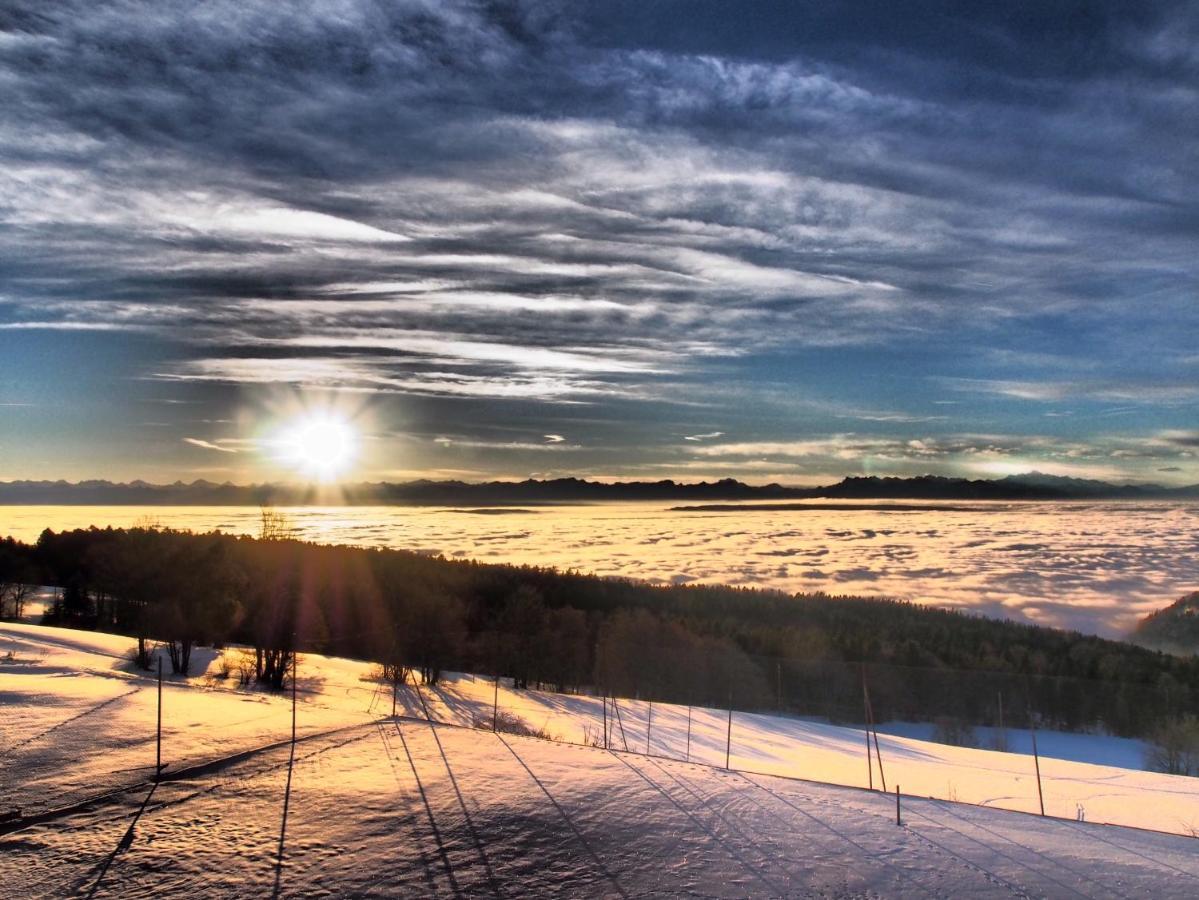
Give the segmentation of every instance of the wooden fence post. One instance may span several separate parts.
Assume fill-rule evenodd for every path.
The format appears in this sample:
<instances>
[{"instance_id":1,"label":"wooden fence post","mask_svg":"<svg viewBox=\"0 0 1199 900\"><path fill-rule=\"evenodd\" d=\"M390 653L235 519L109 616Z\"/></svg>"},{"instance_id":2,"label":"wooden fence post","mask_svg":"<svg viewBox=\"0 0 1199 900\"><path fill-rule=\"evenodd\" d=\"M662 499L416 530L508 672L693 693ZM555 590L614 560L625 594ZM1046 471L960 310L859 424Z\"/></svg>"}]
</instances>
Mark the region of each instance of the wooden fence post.
<instances>
[{"instance_id":1,"label":"wooden fence post","mask_svg":"<svg viewBox=\"0 0 1199 900\"><path fill-rule=\"evenodd\" d=\"M732 705L732 695L731 691L729 697L728 720L726 742L726 763L725 768L727 771L730 767L731 745L731 740L732 718L733 714Z\"/></svg>"},{"instance_id":2,"label":"wooden fence post","mask_svg":"<svg viewBox=\"0 0 1199 900\"><path fill-rule=\"evenodd\" d=\"M162 770L161 751L162 707L162 686L163 682L162 663L161 654L157 659L157 715L156 738L156 754L155 781L159 779Z\"/></svg>"}]
</instances>

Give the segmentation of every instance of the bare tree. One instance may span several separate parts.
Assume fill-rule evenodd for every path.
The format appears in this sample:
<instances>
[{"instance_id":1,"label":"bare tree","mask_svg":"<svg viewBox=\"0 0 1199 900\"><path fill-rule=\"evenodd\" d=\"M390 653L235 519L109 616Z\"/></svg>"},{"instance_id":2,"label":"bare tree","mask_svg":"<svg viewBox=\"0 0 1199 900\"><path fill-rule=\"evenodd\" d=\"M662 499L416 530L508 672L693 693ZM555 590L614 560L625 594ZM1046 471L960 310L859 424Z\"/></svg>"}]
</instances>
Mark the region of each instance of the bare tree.
<instances>
[{"instance_id":1,"label":"bare tree","mask_svg":"<svg viewBox=\"0 0 1199 900\"><path fill-rule=\"evenodd\" d=\"M0 543L0 619L7 618L19 619L23 617L25 605L36 590L35 582L37 575L31 563L18 551L16 543L9 539Z\"/></svg>"},{"instance_id":2,"label":"bare tree","mask_svg":"<svg viewBox=\"0 0 1199 900\"><path fill-rule=\"evenodd\" d=\"M14 581L4 584L0 584L0 618L21 619L24 615L25 605L35 592L35 586L21 581Z\"/></svg>"},{"instance_id":3,"label":"bare tree","mask_svg":"<svg viewBox=\"0 0 1199 900\"><path fill-rule=\"evenodd\" d=\"M1165 723L1157 728L1151 737L1146 754L1146 764L1153 770L1169 774L1191 776L1199 776L1199 717L1189 714Z\"/></svg>"},{"instance_id":4,"label":"bare tree","mask_svg":"<svg viewBox=\"0 0 1199 900\"><path fill-rule=\"evenodd\" d=\"M271 541L296 539L298 533L296 528L289 516L269 506L262 506L260 510L260 528L259 539Z\"/></svg>"}]
</instances>

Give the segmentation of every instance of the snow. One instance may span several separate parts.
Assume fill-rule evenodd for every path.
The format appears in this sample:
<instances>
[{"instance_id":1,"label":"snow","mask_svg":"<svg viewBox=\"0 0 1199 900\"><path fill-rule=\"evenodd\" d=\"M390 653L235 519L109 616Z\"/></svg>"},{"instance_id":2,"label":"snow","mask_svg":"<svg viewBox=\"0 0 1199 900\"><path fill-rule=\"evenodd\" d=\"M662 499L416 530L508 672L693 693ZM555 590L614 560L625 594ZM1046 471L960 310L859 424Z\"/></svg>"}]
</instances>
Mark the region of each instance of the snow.
<instances>
[{"instance_id":1,"label":"snow","mask_svg":"<svg viewBox=\"0 0 1199 900\"><path fill-rule=\"evenodd\" d=\"M1129 769L1143 769L1149 744L1142 740L1094 734L1050 731L1037 731L1036 736L1037 748L1042 757L1090 763ZM998 740L1004 741L1009 752L1028 755L1032 753L1033 735L1026 729L983 727L975 727L976 745L985 748L995 747ZM905 723L891 722L879 726L880 732L927 741L933 740L934 725L930 723Z\"/></svg>"},{"instance_id":2,"label":"snow","mask_svg":"<svg viewBox=\"0 0 1199 900\"><path fill-rule=\"evenodd\" d=\"M156 683L128 663L129 638L7 623L0 631L0 815L15 809L45 820L0 836L0 894L35 897L77 893L135 897L188 891L206 896L456 896L766 896L1193 897L1199 893L1199 781L1080 760L1118 760L1132 751L1099 736L1038 734L1039 746L1071 758L1042 758L1048 819L1036 815L1035 781L1027 755L942 746L923 739L918 726L894 725L879 741L888 787L902 786L904 825L895 825L895 797L867 790L863 732L852 728L767 715L733 715L731 771L724 770L728 713L694 709L688 762L687 708L655 705L648 735L649 704L621 700L616 751L458 726L490 722L495 685L462 675L433 688L400 690L393 720L390 687L373 682L365 662L302 655L293 760L290 698L239 688L214 651L196 655L204 670L187 680L166 677L163 698L165 780L152 790ZM577 743L603 735L599 699L501 689L498 707L531 728ZM1100 824L1100 820L1178 832L1169 835ZM136 822L128 849L117 851L132 822ZM444 725L423 721L422 697L432 717Z\"/></svg>"}]
</instances>

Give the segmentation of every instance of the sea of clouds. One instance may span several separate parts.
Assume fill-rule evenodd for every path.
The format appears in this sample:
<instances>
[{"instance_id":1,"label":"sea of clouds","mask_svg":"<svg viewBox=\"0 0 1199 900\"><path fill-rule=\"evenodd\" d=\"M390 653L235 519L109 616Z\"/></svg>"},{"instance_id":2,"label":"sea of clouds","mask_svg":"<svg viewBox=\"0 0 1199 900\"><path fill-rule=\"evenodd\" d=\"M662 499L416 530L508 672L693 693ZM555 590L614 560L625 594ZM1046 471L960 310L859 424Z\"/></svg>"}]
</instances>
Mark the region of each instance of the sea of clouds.
<instances>
[{"instance_id":1,"label":"sea of clouds","mask_svg":"<svg viewBox=\"0 0 1199 900\"><path fill-rule=\"evenodd\" d=\"M493 516L440 508L308 508L287 510L302 537L312 540L404 548L459 559L536 564L663 583L720 583L802 592L899 597L925 604L1114 636L1125 633L1141 616L1199 587L1199 503L981 503L915 510L889 510L878 503L851 510L745 510L733 512L675 512L657 504L609 504L504 511ZM31 541L46 526L130 525L147 517L175 527L255 534L260 524L257 508L12 507L5 509L6 532Z\"/></svg>"}]
</instances>

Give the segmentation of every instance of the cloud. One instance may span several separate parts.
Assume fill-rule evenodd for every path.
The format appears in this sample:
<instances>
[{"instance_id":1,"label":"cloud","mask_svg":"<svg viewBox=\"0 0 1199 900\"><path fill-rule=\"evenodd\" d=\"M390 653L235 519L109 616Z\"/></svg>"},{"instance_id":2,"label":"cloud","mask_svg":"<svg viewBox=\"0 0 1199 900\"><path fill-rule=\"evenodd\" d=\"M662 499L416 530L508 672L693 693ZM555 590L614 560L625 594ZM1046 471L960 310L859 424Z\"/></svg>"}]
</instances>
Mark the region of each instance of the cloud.
<instances>
[{"instance_id":1,"label":"cloud","mask_svg":"<svg viewBox=\"0 0 1199 900\"><path fill-rule=\"evenodd\" d=\"M931 471L962 477L996 477L1037 471L1047 474L1128 482L1127 461L1141 459L1189 459L1194 455L1185 441L1192 436L1183 434L1183 444L1175 443L1173 432L1160 436L1099 435L1084 441L1049 435L956 434L906 438L853 434L834 434L804 440L731 442L687 448L689 453L704 460L699 466L711 468L716 459L740 468L751 464L777 470L788 465L798 466L797 472L841 472L855 474L917 475ZM1156 469L1181 472L1185 469Z\"/></svg>"},{"instance_id":2,"label":"cloud","mask_svg":"<svg viewBox=\"0 0 1199 900\"><path fill-rule=\"evenodd\" d=\"M701 0L648 12L638 4L313 2L287 9L264 0L103 4L20 0L0 15L0 74L6 97L0 144L0 342L34 348L48 331L108 348L106 378L167 381L207 399L276 384L405 399L433 419L454 415L449 404L488 400L518 408L525 434L583 434L563 407L608 424L587 445L616 447L596 468L656 451L664 420L689 446L749 432L784 410L766 442L820 441L851 419L879 432L879 457L941 459L903 443L973 429L1037 438L1013 403L1070 404L1077 414L1054 424L1080 442L1104 403L1129 407L1144 435L1181 428L1199 395L1194 382L1195 192L1195 11L1189 4L1108 4L1085 18L1046 4L1024 16L973 4L914 18L880 2L843 13L763 0L749 17ZM844 446L803 450L803 442L777 459L843 458ZM948 420L929 406L955 402L938 394L966 397Z\"/></svg>"},{"instance_id":3,"label":"cloud","mask_svg":"<svg viewBox=\"0 0 1199 900\"><path fill-rule=\"evenodd\" d=\"M940 382L951 389L966 392L999 395L1011 398L1041 402L1055 402L1074 399L1083 399L1116 402L1134 401L1141 404L1175 404L1192 402L1199 399L1199 385L1192 380L1167 380L1152 378L1136 378L1082 381L1023 381L991 379L940 378Z\"/></svg>"},{"instance_id":4,"label":"cloud","mask_svg":"<svg viewBox=\"0 0 1199 900\"><path fill-rule=\"evenodd\" d=\"M194 446L209 450L233 454L238 452L235 448L204 440L190 437L184 437L184 442Z\"/></svg>"},{"instance_id":5,"label":"cloud","mask_svg":"<svg viewBox=\"0 0 1199 900\"><path fill-rule=\"evenodd\" d=\"M1199 431L1175 430L1168 430L1163 432L1159 436L1160 440L1172 445L1184 448L1195 448L1199 449Z\"/></svg>"},{"instance_id":6,"label":"cloud","mask_svg":"<svg viewBox=\"0 0 1199 900\"><path fill-rule=\"evenodd\" d=\"M507 441L481 440L469 438L458 438L443 435L434 438L434 443L445 448L456 448L532 452L550 451L554 452L575 451L582 449L579 445L565 443L564 439L554 440L547 440L541 443L532 441Z\"/></svg>"}]
</instances>

